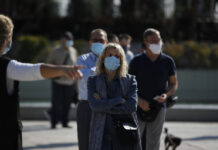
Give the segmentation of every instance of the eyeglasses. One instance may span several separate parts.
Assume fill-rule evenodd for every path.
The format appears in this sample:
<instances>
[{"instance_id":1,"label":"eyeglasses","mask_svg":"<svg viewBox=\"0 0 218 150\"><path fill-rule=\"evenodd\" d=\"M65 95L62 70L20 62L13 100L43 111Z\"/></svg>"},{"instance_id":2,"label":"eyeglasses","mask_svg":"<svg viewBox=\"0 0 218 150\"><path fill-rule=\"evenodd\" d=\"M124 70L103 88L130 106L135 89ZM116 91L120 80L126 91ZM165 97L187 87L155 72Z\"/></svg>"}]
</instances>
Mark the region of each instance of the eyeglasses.
<instances>
[{"instance_id":1,"label":"eyeglasses","mask_svg":"<svg viewBox=\"0 0 218 150\"><path fill-rule=\"evenodd\" d=\"M105 43L105 40L103 39L91 39L92 42L96 43L97 42L101 43Z\"/></svg>"}]
</instances>

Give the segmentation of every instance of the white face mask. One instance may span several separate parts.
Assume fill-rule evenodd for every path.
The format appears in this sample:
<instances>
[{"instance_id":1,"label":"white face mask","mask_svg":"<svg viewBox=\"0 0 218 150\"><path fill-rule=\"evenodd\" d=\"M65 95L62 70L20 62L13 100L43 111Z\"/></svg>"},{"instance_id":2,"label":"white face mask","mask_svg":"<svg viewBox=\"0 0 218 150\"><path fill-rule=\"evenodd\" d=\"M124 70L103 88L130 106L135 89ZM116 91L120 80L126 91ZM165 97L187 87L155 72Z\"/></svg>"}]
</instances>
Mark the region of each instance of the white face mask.
<instances>
[{"instance_id":1,"label":"white face mask","mask_svg":"<svg viewBox=\"0 0 218 150\"><path fill-rule=\"evenodd\" d=\"M154 54L160 54L162 49L162 45L163 45L161 41L159 44L149 44L149 48L152 52Z\"/></svg>"}]
</instances>

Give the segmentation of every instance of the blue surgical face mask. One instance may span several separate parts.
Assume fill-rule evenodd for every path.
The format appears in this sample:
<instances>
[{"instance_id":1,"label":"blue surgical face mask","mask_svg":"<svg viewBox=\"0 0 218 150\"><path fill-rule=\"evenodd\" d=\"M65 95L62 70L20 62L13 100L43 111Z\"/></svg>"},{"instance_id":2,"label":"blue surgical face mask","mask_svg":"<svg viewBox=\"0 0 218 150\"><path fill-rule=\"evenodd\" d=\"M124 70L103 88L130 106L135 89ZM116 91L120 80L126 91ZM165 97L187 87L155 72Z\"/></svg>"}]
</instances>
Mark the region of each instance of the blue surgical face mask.
<instances>
[{"instance_id":1,"label":"blue surgical face mask","mask_svg":"<svg viewBox=\"0 0 218 150\"><path fill-rule=\"evenodd\" d=\"M104 44L100 43L92 43L91 49L93 53L97 55L97 56L101 56L100 55L104 48Z\"/></svg>"},{"instance_id":2,"label":"blue surgical face mask","mask_svg":"<svg viewBox=\"0 0 218 150\"><path fill-rule=\"evenodd\" d=\"M112 57L107 57L104 62L104 64L107 70L108 69L109 71L113 71L117 70L117 69L120 65L120 60L115 57L116 56L110 56Z\"/></svg>"},{"instance_id":3,"label":"blue surgical face mask","mask_svg":"<svg viewBox=\"0 0 218 150\"><path fill-rule=\"evenodd\" d=\"M66 46L69 47L73 46L74 42L73 40L67 40L66 42Z\"/></svg>"},{"instance_id":4,"label":"blue surgical face mask","mask_svg":"<svg viewBox=\"0 0 218 150\"><path fill-rule=\"evenodd\" d=\"M12 45L12 41L10 41L9 45L6 47L3 53L3 55L7 54L11 49Z\"/></svg>"}]
</instances>

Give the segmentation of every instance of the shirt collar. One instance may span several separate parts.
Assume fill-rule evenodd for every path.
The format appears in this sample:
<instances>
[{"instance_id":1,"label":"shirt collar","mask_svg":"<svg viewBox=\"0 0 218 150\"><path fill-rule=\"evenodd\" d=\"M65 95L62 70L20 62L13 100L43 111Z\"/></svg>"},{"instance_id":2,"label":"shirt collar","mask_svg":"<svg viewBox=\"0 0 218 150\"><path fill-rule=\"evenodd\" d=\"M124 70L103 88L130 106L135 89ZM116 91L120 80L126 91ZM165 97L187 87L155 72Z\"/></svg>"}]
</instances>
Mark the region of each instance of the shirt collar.
<instances>
[{"instance_id":1,"label":"shirt collar","mask_svg":"<svg viewBox=\"0 0 218 150\"><path fill-rule=\"evenodd\" d=\"M152 63L159 62L160 61L163 55L162 52L161 52L157 59ZM147 53L143 53L144 57L150 61L152 62L146 54Z\"/></svg>"},{"instance_id":2,"label":"shirt collar","mask_svg":"<svg viewBox=\"0 0 218 150\"><path fill-rule=\"evenodd\" d=\"M98 57L91 52L90 51L90 55L91 59L95 60L96 61L97 61Z\"/></svg>"}]
</instances>

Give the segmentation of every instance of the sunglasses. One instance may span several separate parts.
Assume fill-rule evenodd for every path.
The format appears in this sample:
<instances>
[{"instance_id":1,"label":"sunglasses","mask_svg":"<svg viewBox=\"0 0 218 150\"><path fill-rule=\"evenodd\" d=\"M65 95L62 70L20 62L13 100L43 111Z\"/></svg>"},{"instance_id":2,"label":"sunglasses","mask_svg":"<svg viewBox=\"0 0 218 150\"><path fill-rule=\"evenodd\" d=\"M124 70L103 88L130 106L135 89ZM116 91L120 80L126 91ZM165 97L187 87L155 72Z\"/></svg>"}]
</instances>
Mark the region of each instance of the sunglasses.
<instances>
[{"instance_id":1,"label":"sunglasses","mask_svg":"<svg viewBox=\"0 0 218 150\"><path fill-rule=\"evenodd\" d=\"M96 42L101 43L105 43L105 40L103 39L92 39L91 41L95 43L98 43Z\"/></svg>"}]
</instances>

